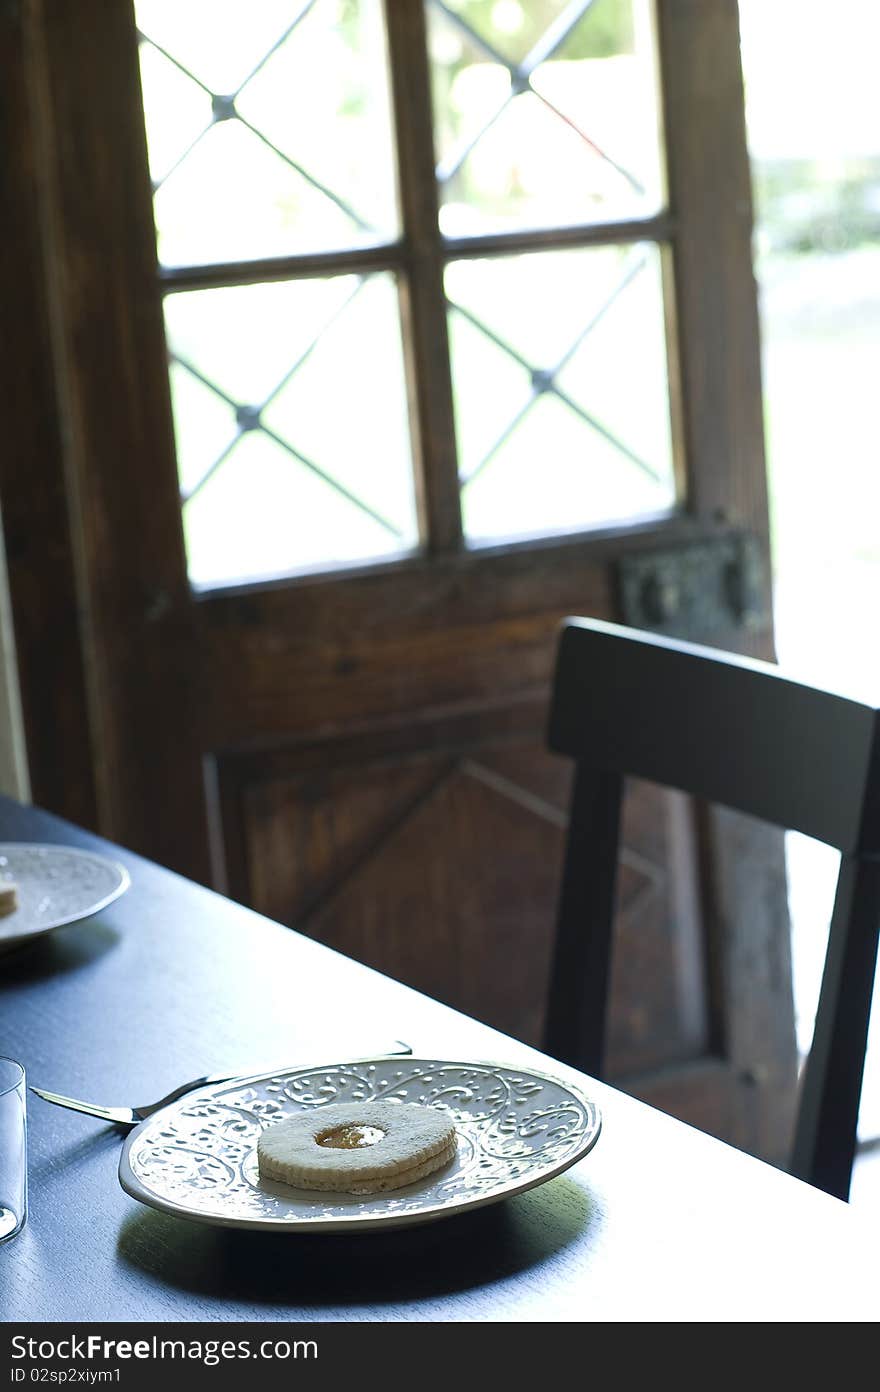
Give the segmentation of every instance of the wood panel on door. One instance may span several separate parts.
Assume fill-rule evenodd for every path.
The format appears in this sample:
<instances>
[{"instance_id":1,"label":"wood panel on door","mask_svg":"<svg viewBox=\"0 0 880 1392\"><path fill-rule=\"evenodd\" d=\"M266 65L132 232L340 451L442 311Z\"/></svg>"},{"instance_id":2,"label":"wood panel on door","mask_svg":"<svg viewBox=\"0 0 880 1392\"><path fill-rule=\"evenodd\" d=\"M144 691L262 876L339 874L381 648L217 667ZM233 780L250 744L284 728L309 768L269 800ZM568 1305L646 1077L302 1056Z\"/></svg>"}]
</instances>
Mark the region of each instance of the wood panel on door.
<instances>
[{"instance_id":1,"label":"wood panel on door","mask_svg":"<svg viewBox=\"0 0 880 1392\"><path fill-rule=\"evenodd\" d=\"M218 769L227 828L242 849L231 891L258 910L530 1044L541 1045L571 778L570 765L545 750L539 703L375 731L270 754L223 758ZM721 892L700 902L697 868L703 840L699 811L680 794L631 780L626 789L612 976L607 1075L626 1090L699 1126L723 1132L731 1142L780 1162L787 1152L792 1112L784 1097L793 1080L793 1053L787 1048L781 992L765 981L757 990L756 963L732 960ZM780 841L741 824L734 833L754 888L745 896L743 882L724 888L756 918L753 948L765 931L770 953L777 936L775 917L755 908L774 883ZM783 981L785 953L774 968Z\"/></svg>"}]
</instances>

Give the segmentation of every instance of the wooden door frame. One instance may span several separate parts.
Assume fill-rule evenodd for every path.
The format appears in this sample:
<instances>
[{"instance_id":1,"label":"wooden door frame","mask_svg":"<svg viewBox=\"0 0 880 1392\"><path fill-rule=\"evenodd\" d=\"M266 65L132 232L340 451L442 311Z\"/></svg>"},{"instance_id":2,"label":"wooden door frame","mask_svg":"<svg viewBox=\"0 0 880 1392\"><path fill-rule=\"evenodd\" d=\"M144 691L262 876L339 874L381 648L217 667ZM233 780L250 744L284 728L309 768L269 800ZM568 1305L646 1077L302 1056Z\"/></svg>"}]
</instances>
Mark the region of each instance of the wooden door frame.
<instances>
[{"instance_id":1,"label":"wooden door frame","mask_svg":"<svg viewBox=\"0 0 880 1392\"><path fill-rule=\"evenodd\" d=\"M0 462L0 477L34 800L199 879L222 884L222 865L205 854L218 804L204 751L223 741L224 692L232 675L243 700L260 695L257 673L229 674L223 653L232 628L247 636L256 596L290 628L308 614L332 615L347 581L333 575L196 600L190 592L185 569L165 347L132 7L91 0L72 6L23 0L3 8L4 103L13 154L5 224L20 230L1 281L16 346L13 371L1 374L13 440ZM674 421L689 467L686 506L658 525L638 524L560 541L463 551L449 482L448 375L427 330L439 293L431 181L408 182L412 294L407 307L411 366L427 368L434 395L415 389L423 450L435 449L435 467L420 469L422 505L430 517L427 554L409 563L413 586L441 604L435 621L472 622L493 563L517 574L520 606L553 610L552 574L578 571L584 611L614 617L620 609L606 575L607 559L658 544L745 529L756 537L769 570L757 306L751 259L751 200L735 0L659 0L658 19L670 208L652 227L668 244L663 263L670 296ZM345 620L354 628L380 604L397 563L364 572L360 601L346 604ZM421 24L421 4L392 5L391 49L400 59ZM730 643L772 657L772 633L767 629L726 635ZM201 654L199 689L168 677L196 648ZM427 140L424 104L400 158L417 161ZM542 682L533 645L526 638L520 652L526 685ZM167 734L158 766L150 737L159 722ZM171 766L182 791L170 804L165 791ZM45 681L50 633L54 681ZM396 103L414 100L397 83ZM118 459L131 462L121 486Z\"/></svg>"},{"instance_id":2,"label":"wooden door frame","mask_svg":"<svg viewBox=\"0 0 880 1392\"><path fill-rule=\"evenodd\" d=\"M24 245L21 268L9 265L9 282L26 270L35 310L35 332L25 333L26 302L16 325L29 350L40 394L26 425L37 436L26 460L6 452L0 488L20 505L5 519L35 801L204 881L211 877L205 849L205 798L196 772L192 692L168 687L163 653L192 644L192 611L184 560L161 303L159 295L132 7L91 0L75 7L24 0L2 14L23 80L15 107L22 158L17 190ZM179 796L168 800L166 779L154 760L149 732L160 726L165 731L165 762L190 769ZM47 694L45 631L55 632L69 650L66 679ZM43 759L61 742L66 753L62 778ZM45 520L45 536L33 536L34 517ZM43 544L55 562L45 575ZM135 463L129 472L118 468L120 458Z\"/></svg>"}]
</instances>

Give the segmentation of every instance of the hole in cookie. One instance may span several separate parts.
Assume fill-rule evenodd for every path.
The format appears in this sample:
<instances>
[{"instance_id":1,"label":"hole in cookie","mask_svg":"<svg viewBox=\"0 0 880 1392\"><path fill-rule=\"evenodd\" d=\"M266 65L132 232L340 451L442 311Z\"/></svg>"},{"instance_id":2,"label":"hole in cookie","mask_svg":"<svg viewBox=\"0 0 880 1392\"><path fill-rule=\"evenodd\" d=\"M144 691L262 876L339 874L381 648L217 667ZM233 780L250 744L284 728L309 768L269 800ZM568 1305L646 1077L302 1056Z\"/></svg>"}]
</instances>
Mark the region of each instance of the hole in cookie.
<instances>
[{"instance_id":1,"label":"hole in cookie","mask_svg":"<svg viewBox=\"0 0 880 1392\"><path fill-rule=\"evenodd\" d=\"M378 1127L354 1123L350 1123L331 1128L316 1135L315 1139L318 1145L325 1147L343 1149L365 1148L374 1145L384 1137L386 1132Z\"/></svg>"}]
</instances>

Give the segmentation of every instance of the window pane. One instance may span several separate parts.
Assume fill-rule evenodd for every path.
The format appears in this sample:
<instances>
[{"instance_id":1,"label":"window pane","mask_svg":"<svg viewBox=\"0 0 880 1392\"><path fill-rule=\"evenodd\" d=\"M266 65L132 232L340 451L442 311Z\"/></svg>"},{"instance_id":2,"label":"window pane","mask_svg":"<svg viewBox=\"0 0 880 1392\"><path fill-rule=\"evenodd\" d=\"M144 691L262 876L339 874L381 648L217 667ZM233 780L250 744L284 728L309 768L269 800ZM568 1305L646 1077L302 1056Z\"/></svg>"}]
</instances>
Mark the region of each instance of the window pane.
<instances>
[{"instance_id":1,"label":"window pane","mask_svg":"<svg viewBox=\"0 0 880 1392\"><path fill-rule=\"evenodd\" d=\"M666 510L675 504L660 258L657 247L637 244L451 263L446 276L465 534L471 542L564 532Z\"/></svg>"},{"instance_id":2,"label":"window pane","mask_svg":"<svg viewBox=\"0 0 880 1392\"><path fill-rule=\"evenodd\" d=\"M393 238L398 226L382 8L375 0L265 0L257 6L211 0L137 0L136 15L140 31L142 83L151 172L156 187L155 215L160 262L179 266L356 246Z\"/></svg>"},{"instance_id":3,"label":"window pane","mask_svg":"<svg viewBox=\"0 0 880 1392\"><path fill-rule=\"evenodd\" d=\"M176 294L166 297L166 329L172 360L172 389L189 573L194 586L213 586L404 554L417 546L417 529L395 282L389 274L350 276Z\"/></svg>"},{"instance_id":4,"label":"window pane","mask_svg":"<svg viewBox=\"0 0 880 1392\"><path fill-rule=\"evenodd\" d=\"M428 0L432 77L442 231L452 237L516 228L586 223L651 215L662 205L659 125L651 6L647 0L595 0L563 4L563 0Z\"/></svg>"}]
</instances>

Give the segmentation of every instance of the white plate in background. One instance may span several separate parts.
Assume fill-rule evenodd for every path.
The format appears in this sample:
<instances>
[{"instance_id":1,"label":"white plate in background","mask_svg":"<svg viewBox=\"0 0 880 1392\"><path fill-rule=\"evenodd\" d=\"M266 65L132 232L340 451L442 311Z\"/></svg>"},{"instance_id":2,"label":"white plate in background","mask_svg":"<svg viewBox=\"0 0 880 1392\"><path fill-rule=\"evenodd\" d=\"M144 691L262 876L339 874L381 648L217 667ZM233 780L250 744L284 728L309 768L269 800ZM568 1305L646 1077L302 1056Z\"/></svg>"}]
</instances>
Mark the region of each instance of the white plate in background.
<instances>
[{"instance_id":1,"label":"white plate in background","mask_svg":"<svg viewBox=\"0 0 880 1392\"><path fill-rule=\"evenodd\" d=\"M121 864L96 853L62 846L27 843L0 843L0 885L13 879L17 890L17 904L14 910L0 917L0 952L19 945L31 938L95 914L118 898L130 885L129 873Z\"/></svg>"}]
</instances>

